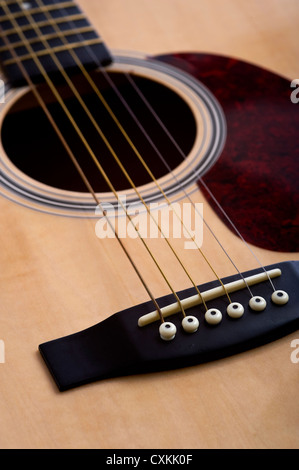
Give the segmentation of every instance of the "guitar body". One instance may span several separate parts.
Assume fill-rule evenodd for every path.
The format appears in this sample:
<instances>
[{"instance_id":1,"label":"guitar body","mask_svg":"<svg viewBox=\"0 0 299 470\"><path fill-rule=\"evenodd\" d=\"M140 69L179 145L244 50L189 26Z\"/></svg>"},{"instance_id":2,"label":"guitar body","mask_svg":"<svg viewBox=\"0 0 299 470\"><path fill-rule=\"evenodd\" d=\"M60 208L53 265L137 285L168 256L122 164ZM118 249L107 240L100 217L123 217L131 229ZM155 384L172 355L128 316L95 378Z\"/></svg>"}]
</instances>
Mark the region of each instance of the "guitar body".
<instances>
[{"instance_id":1,"label":"guitar body","mask_svg":"<svg viewBox=\"0 0 299 470\"><path fill-rule=\"evenodd\" d=\"M203 54L178 54L174 56L165 56L161 59L190 73L206 85L220 102L226 117L228 137L220 159L203 179L230 218L238 222L238 228L247 241L274 251L298 252L298 225L297 216L298 199L297 184L299 175L297 162L298 152L297 126L298 116L297 108L290 105L290 97L289 82L285 79L253 65L229 58ZM220 217L221 213L211 198L207 195ZM283 171L278 174L277 170L283 166ZM284 143L287 139L288 144L287 151Z\"/></svg>"},{"instance_id":2,"label":"guitar body","mask_svg":"<svg viewBox=\"0 0 299 470\"><path fill-rule=\"evenodd\" d=\"M115 238L101 237L96 231L99 218L89 207L91 199L85 191L60 187L24 174L9 155L8 149L21 150L11 130L8 140L4 133L14 121L11 110L27 91L11 89L2 112L2 197L0 201L1 246L0 255L0 337L5 343L5 362L0 363L0 386L1 448L174 448L297 448L299 418L297 402L298 366L291 359L297 332L260 347L219 360L180 369L103 380L60 393L38 350L40 344L83 330L104 320L115 313L149 300L144 288ZM168 75L165 85L173 90L180 78L173 77L173 70L181 71L184 89L189 78L204 85L199 92L199 111L192 109L197 129L207 122L207 141L217 141L214 159L202 167L192 166L197 145L201 148L204 132L197 130L193 146L176 175L184 180L198 172L239 229L258 258L265 265L298 259L298 224L296 220L298 159L298 109L291 103L288 80L244 62L210 54L175 54L144 58L145 69L153 63L158 82ZM256 258L232 228L198 180L194 178L191 183L170 193L173 201L181 207L190 201L203 203L204 216L242 272L258 267ZM169 289L139 239L127 237L124 242L157 298L169 294ZM190 283L160 236L146 240L176 291L190 288ZM171 242L199 286L216 278L197 250L184 248L184 240L171 236ZM235 274L226 256L204 225L202 249L221 278ZM143 181L139 186L150 202L155 195L156 188L153 182ZM158 180L169 189L169 175L166 171ZM218 130L215 138L209 116L213 116ZM210 101L206 104L200 93L206 88ZM161 210L161 217L165 221L170 213ZM90 2L90 11L97 10L96 2ZM178 91L188 103L188 92ZM134 203L134 191L127 192ZM125 56L120 56L120 63L126 62ZM110 192L105 201L111 202ZM204 151L200 157L206 162Z\"/></svg>"}]
</instances>

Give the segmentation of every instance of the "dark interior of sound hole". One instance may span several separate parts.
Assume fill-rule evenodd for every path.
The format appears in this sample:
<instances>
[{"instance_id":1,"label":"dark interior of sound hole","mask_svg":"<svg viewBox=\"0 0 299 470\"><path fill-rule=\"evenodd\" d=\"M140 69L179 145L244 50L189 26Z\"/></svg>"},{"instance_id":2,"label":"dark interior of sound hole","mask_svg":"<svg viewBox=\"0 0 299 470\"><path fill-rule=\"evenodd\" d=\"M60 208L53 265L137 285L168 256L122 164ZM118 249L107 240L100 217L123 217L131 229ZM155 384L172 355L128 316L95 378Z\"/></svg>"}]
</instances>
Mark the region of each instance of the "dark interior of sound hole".
<instances>
[{"instance_id":1,"label":"dark interior of sound hole","mask_svg":"<svg viewBox=\"0 0 299 470\"><path fill-rule=\"evenodd\" d=\"M37 103L33 94L29 91L13 105L3 122L2 133L2 142L8 156L15 166L33 179L56 188L73 191L86 192L87 188L41 107ZM196 127L193 115L186 102L168 87L154 81L139 77L133 77L139 88L178 143L186 156L194 144ZM124 137L107 112L96 94L82 78L75 78L75 85L84 101L135 184L138 187L153 180L149 175ZM112 155L75 97L71 95L70 90L66 87L60 86L59 92L77 124L116 190L128 189L130 185ZM182 157L151 113L139 97L125 75L118 73L110 73L111 77L122 95L171 168L176 168L182 161ZM155 177L158 178L168 173L168 169L123 105L115 93L100 74L95 73L93 78L105 99ZM46 86L39 86L39 91L50 112L94 190L98 192L105 192L110 190L86 148L60 106Z\"/></svg>"}]
</instances>

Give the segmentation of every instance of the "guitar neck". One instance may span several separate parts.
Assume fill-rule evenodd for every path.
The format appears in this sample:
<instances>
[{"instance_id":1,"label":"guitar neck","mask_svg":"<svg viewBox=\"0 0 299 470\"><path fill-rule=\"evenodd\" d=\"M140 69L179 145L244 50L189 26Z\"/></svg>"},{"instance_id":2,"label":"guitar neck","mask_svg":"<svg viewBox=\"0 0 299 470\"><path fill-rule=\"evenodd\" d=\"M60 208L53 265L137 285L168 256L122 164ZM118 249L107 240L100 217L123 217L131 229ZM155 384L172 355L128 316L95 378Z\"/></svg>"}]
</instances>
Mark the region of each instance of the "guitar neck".
<instances>
[{"instance_id":1,"label":"guitar neck","mask_svg":"<svg viewBox=\"0 0 299 470\"><path fill-rule=\"evenodd\" d=\"M100 65L106 65L111 62L111 56L103 41L74 1L50 0L34 0L29 2L15 1L0 1L0 62L9 81L13 86L21 86L25 84L24 69L32 81L36 83L43 81L45 74L55 77L59 75L60 67L72 74L77 68L79 63L89 70L96 68Z\"/></svg>"}]
</instances>

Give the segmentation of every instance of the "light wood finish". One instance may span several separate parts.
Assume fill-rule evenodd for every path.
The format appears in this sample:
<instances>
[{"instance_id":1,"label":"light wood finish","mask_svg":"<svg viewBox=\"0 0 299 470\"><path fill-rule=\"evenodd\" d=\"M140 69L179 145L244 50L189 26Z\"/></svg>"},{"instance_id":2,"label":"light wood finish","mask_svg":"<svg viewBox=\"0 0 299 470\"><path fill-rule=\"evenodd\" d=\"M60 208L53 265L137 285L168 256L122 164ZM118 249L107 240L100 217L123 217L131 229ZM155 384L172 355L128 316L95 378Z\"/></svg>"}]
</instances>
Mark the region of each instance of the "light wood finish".
<instances>
[{"instance_id":1,"label":"light wood finish","mask_svg":"<svg viewBox=\"0 0 299 470\"><path fill-rule=\"evenodd\" d=\"M42 214L1 199L0 204L0 337L5 343L5 363L0 365L0 448L299 448L298 365L291 363L291 340L299 336L295 333L274 343L231 358L183 370L103 381L63 393L58 392L37 350L39 343L81 330L96 323L117 311L148 299L143 288L115 240L99 240L95 235L95 221L70 219ZM111 49L133 49L152 54L163 52L194 51L216 52L239 57L263 65L292 79L299 75L298 64L299 49L297 31L299 12L297 0L242 1L150 0L79 0L81 4ZM255 267L255 263L244 247L219 220L213 218L213 229L219 234L226 247L233 248L240 270ZM146 279L157 297L168 291L138 243L128 243L138 265L144 267ZM184 275L179 272L168 251L160 249L160 241L152 240L151 245L160 258L176 288L181 289L189 285ZM215 247L207 235L204 239L207 256L216 260L220 276L231 274L231 268L221 253L215 255ZM194 261L194 252L181 251L199 284L210 277L209 270L199 270ZM264 264L289 259L299 259L298 255L272 253L255 249ZM207 219L214 217L206 203L204 208ZM176 239L175 244L179 249L181 241ZM200 195L193 194L195 202Z\"/></svg>"}]
</instances>

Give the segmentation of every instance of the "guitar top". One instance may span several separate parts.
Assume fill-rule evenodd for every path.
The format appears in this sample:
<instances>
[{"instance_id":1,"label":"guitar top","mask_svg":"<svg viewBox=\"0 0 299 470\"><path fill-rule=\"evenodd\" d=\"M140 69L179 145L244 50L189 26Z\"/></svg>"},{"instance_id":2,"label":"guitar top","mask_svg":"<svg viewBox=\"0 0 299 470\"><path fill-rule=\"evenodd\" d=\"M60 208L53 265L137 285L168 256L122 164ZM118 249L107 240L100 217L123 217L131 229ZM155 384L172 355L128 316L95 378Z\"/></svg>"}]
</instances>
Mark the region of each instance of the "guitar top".
<instances>
[{"instance_id":1,"label":"guitar top","mask_svg":"<svg viewBox=\"0 0 299 470\"><path fill-rule=\"evenodd\" d=\"M105 449L298 448L299 412L297 402L299 347L298 235L299 109L295 77L298 72L298 42L296 36L299 8L290 0L275 9L269 4L247 6L247 2L202 2L116 1L0 0L0 60L4 94L0 110L0 243L0 378L1 448L101 448Z\"/></svg>"}]
</instances>

